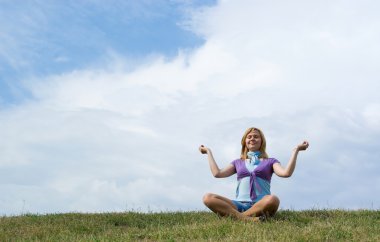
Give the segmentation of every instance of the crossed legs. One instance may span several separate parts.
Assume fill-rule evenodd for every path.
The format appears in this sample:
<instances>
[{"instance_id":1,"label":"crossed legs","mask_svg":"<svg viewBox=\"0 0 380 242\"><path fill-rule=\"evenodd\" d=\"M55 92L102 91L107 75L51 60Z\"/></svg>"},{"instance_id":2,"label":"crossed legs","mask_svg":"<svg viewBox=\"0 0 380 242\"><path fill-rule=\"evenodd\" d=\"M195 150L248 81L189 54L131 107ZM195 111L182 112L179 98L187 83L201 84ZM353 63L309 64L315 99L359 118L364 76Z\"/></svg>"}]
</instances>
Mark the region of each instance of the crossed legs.
<instances>
[{"instance_id":1,"label":"crossed legs","mask_svg":"<svg viewBox=\"0 0 380 242\"><path fill-rule=\"evenodd\" d=\"M277 196L273 195L266 195L260 200L254 204L251 208L244 212L242 213L246 216L263 216L261 215L268 216L273 216L276 212L278 209L280 202Z\"/></svg>"},{"instance_id":2,"label":"crossed legs","mask_svg":"<svg viewBox=\"0 0 380 242\"><path fill-rule=\"evenodd\" d=\"M272 216L275 214L279 206L280 201L276 196L272 195L268 195L264 196L261 200L254 204L251 208L246 211L242 213L239 212L236 207L231 200L222 196L216 194L208 193L204 195L203 200L204 204L212 211L220 216L230 216L240 220L251 220L258 221L253 217L262 216L260 215Z\"/></svg>"}]
</instances>

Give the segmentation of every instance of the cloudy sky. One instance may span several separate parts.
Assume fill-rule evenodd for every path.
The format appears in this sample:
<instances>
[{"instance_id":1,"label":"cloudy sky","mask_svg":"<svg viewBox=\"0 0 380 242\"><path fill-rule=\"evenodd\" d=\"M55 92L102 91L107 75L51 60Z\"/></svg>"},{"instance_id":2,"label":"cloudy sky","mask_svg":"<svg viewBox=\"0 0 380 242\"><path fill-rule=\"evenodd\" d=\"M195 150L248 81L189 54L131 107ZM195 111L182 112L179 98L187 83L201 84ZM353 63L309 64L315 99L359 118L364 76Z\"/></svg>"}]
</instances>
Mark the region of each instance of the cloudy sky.
<instances>
[{"instance_id":1,"label":"cloudy sky","mask_svg":"<svg viewBox=\"0 0 380 242\"><path fill-rule=\"evenodd\" d=\"M232 0L136 0L26 1L5 0L0 2L0 215L31 213L153 211L175 211L204 210L202 195L211 192L234 198L236 177L217 179L212 177L206 157L198 152L198 145L203 144L211 148L221 168L239 156L241 136L247 127L260 127L266 135L268 153L286 165L293 148L306 138L310 143L309 151L300 153L295 173L288 179L272 176L272 192L281 199L280 209L380 209L380 94L380 2L373 0L286 1Z\"/></svg>"}]
</instances>

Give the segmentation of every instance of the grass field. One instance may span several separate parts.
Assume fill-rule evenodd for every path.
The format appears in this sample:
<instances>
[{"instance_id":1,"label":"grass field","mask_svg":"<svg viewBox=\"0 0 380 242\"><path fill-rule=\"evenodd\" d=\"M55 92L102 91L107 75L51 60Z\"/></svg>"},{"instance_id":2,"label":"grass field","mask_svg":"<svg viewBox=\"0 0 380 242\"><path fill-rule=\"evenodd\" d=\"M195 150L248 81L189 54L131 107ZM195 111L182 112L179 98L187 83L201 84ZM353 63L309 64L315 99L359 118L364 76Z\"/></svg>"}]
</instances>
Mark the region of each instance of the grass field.
<instances>
[{"instance_id":1,"label":"grass field","mask_svg":"<svg viewBox=\"0 0 380 242\"><path fill-rule=\"evenodd\" d=\"M44 241L181 241L308 241L380 241L380 211L366 210L351 211L333 210L309 210L307 211L280 211L272 218L265 222L259 223L247 223L233 220L229 218L220 219L215 214L206 212L142 213L135 212L90 214L77 213L42 215L28 215L0 218L0 241L18 241L22 240L29 241L33 240Z\"/></svg>"}]
</instances>

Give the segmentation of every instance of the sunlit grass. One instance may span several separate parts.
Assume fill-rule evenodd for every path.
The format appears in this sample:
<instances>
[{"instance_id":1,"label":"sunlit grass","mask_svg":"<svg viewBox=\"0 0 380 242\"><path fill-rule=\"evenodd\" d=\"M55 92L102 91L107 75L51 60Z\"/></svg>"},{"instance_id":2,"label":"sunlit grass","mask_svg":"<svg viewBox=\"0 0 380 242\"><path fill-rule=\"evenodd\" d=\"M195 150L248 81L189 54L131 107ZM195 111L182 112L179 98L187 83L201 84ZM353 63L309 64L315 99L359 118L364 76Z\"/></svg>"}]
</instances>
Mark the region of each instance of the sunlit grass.
<instances>
[{"instance_id":1,"label":"sunlit grass","mask_svg":"<svg viewBox=\"0 0 380 242\"><path fill-rule=\"evenodd\" d=\"M380 212L365 210L352 211L334 210L322 210L290 211L286 210L278 212L274 218L262 223L249 223L237 221L227 218L220 219L215 214L207 212L187 212L143 213L134 212L118 213L86 214L77 213L40 215L27 214L22 216L6 217L0 217L0 241L28 240L55 241L59 240L72 241L116 240L143 241L181 241L185 240L194 241L213 241L217 240L230 241L366 241L380 241Z\"/></svg>"}]
</instances>

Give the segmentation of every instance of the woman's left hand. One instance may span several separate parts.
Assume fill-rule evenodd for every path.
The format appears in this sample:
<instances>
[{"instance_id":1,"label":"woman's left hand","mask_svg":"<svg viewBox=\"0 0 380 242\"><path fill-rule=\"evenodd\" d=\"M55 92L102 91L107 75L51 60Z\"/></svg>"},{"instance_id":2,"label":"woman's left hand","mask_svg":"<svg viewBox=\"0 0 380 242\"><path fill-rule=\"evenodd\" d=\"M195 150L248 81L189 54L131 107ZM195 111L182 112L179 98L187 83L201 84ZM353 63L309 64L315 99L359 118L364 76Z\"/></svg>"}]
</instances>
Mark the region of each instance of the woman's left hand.
<instances>
[{"instance_id":1,"label":"woman's left hand","mask_svg":"<svg viewBox=\"0 0 380 242\"><path fill-rule=\"evenodd\" d=\"M308 141L304 141L295 148L299 151L301 151L306 150L309 146L309 145Z\"/></svg>"}]
</instances>

